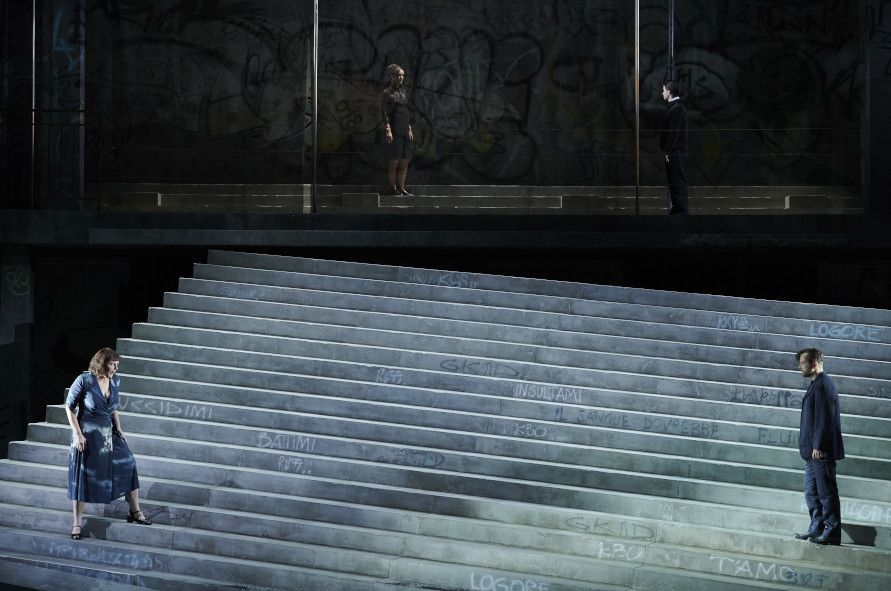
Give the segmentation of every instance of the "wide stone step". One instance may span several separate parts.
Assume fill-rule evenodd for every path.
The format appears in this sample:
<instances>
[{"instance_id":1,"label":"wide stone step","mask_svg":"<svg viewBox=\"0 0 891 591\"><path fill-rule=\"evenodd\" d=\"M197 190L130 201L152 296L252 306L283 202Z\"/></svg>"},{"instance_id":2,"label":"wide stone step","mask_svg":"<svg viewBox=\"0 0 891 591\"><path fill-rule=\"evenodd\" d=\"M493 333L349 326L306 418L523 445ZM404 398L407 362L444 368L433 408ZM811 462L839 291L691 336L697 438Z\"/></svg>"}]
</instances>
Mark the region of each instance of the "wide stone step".
<instances>
[{"instance_id":1,"label":"wide stone step","mask_svg":"<svg viewBox=\"0 0 891 591\"><path fill-rule=\"evenodd\" d=\"M274 472L202 462L137 455L144 496L153 502L245 508L244 501L232 500L232 495L258 495L248 508L275 514L289 506L279 507L281 495L379 507L567 531L596 533L623 538L629 543L660 540L673 544L725 548L729 551L759 553L759 543L746 536L771 536L789 541L790 532L797 531L806 520L799 511L783 512L772 509L754 509L611 491L591 491L585 494L591 508L551 506L471 495L326 478L289 471ZM11 460L0 461L0 479L15 482L65 487L67 475L64 463L67 451L60 446L26 441L11 446ZM882 552L891 549L891 518L875 505L852 503L843 499L843 512L846 516L842 541L862 544L855 551L865 550L866 545Z\"/></svg>"},{"instance_id":2,"label":"wide stone step","mask_svg":"<svg viewBox=\"0 0 891 591\"><path fill-rule=\"evenodd\" d=\"M592 490L613 490L639 494L658 494L663 497L793 511L801 505L801 494L792 487L785 491L778 488L726 482L691 476L678 477L646 472L647 466L626 470L517 459L400 444L372 443L363 439L318 435L310 431L291 431L203 424L192 421L161 421L156 417L129 417L134 430L127 434L133 448L141 453L199 461L214 461L239 466L278 470L291 465L293 471L328 478L340 478L444 491L457 484L478 496L522 495L502 497L514 500L572 506L574 493ZM865 502L891 510L886 485L877 480L845 478L857 492L849 496L856 502ZM70 428L60 424L37 423L29 426L29 439L63 446L70 440ZM485 494L479 491L503 486L508 490ZM724 468L745 471L746 467L725 463ZM794 471L788 470L790 482Z\"/></svg>"},{"instance_id":3,"label":"wide stone step","mask_svg":"<svg viewBox=\"0 0 891 591\"><path fill-rule=\"evenodd\" d=\"M441 346L430 351L413 343L418 341L431 342L428 337L408 336L399 340L396 332L385 333L388 338L376 343L361 338L365 333L352 332L356 339L328 339L321 327L295 331L286 336L278 336L204 328L197 328L144 323L133 325L133 339L295 356L315 356L359 363L439 370L462 367L492 368L490 375L561 384L590 385L597 382L600 370L606 371L728 383L806 391L808 381L796 372L739 365L740 357L729 357L722 363L704 363L671 357L661 358L643 354L646 348L637 355L606 352L569 350L546 347L525 348L503 343L484 342L475 344L462 339L440 339ZM887 380L858 377L832 372L833 378L845 395L868 396L877 389L887 384Z\"/></svg>"},{"instance_id":4,"label":"wide stone step","mask_svg":"<svg viewBox=\"0 0 891 591\"><path fill-rule=\"evenodd\" d=\"M238 282L281 287L318 289L387 297L492 306L521 310L530 309L587 316L610 317L675 323L681 325L711 326L722 327L722 321L737 329L804 336L818 336L891 344L891 331L884 325L840 325L823 319L811 320L799 317L758 315L739 316L723 312L639 303L616 303L609 301L522 293L475 288L447 287L427 284L311 274L288 271L250 269L238 267L196 264L193 273L195 279ZM886 319L888 315L877 311L873 315ZM859 310L862 324L863 311Z\"/></svg>"},{"instance_id":5,"label":"wide stone step","mask_svg":"<svg viewBox=\"0 0 891 591\"><path fill-rule=\"evenodd\" d=\"M225 315L179 310L151 309L148 319L169 326L206 328L224 330L228 328L244 330L254 334L288 337L298 335L346 344L359 342L374 346L386 346L395 345L420 351L471 354L488 354L496 350L514 359L534 357L543 347L513 344L508 341L492 341L397 332L392 330L365 329L289 321L256 319L251 317ZM799 409L805 388L795 389L761 388L753 385L739 384L734 403L753 404ZM845 432L852 434L867 434L882 437L891 436L891 420L880 418L851 415L846 407ZM664 401L650 401L657 406L640 407L687 417L706 416L722 417L704 413L700 406L673 401L671 408ZM760 413L756 422L794 427L798 427L799 413L782 412L778 413ZM597 404L617 409L631 409L617 392ZM668 359L676 358L667 354L674 344L650 341L647 350L653 358L656 350L662 350ZM575 360L578 366L591 366L584 352L568 348L567 356ZM751 410L747 407L734 406L733 411L735 417L747 414ZM142 325L134 325L134 336L147 337ZM704 348L692 348L688 355L678 354L682 358L694 357L697 351ZM832 363L843 370L847 361L835 359ZM749 359L759 357L758 352L751 351L744 354ZM709 347L716 356L722 348ZM786 417L786 422L777 422L777 417ZM887 364L871 363L879 368ZM743 422L753 421L742 417ZM627 340L640 342L639 338ZM872 362L860 362L865 366ZM717 408L706 405L706 409Z\"/></svg>"},{"instance_id":6,"label":"wide stone step","mask_svg":"<svg viewBox=\"0 0 891 591\"><path fill-rule=\"evenodd\" d=\"M129 574L138 581L143 573L161 572L216 581L219 589L264 587L276 589L319 589L383 591L410 588L414 581L431 589L455 589L469 580L474 569L457 564L444 568L439 564L407 558L380 560L372 553L344 550L335 553L291 543L262 541L239 545L240 538L231 534L231 542L210 548L219 554L205 552L211 537L179 528L152 526L148 528L108 528L116 540L87 539L78 541L61 539L57 532L49 533L0 527L0 552L20 552L25 548L31 556L46 556L49 560L74 558L81 564L90 564ZM592 587L556 580L563 588L580 591ZM174 549L150 543L157 536L165 536ZM57 518L61 527L70 526L70 516ZM259 554L255 560L238 555L242 549L248 554ZM185 585L174 589L190 589ZM362 575L362 570L374 573Z\"/></svg>"},{"instance_id":7,"label":"wide stone step","mask_svg":"<svg viewBox=\"0 0 891 591\"><path fill-rule=\"evenodd\" d=\"M407 461L412 457L419 463L423 457L432 468L447 464L442 455L427 448L622 470L630 465L640 472L740 483L795 490L800 484L801 461L796 449L778 449L760 445L756 450L725 432L732 432L734 425L704 425L703 429L722 430L729 441L721 442L689 437L679 439L667 455L664 451L664 437L646 433L647 421L673 423L670 417L634 417L632 413L621 429L522 421L507 417L464 413L427 411L422 420L416 420L420 408L373 404L359 405L353 402L338 405L337 401L310 400L306 413L297 400L288 411L276 412L267 409L252 411L231 406L206 403L200 405L188 400L125 395L120 410L140 415L215 422L339 437L363 438L367 440L426 447L408 452L389 452ZM845 460L843 480L855 476L850 486L869 498L891 500L887 485L890 461L851 455ZM49 407L47 419L62 424L67 421L62 407ZM764 439L763 430L756 438ZM138 423L136 431L144 432ZM877 483L866 479L881 479ZM558 474L557 479L569 476Z\"/></svg>"},{"instance_id":8,"label":"wide stone step","mask_svg":"<svg viewBox=\"0 0 891 591\"><path fill-rule=\"evenodd\" d=\"M635 561L606 561L583 557L571 557L556 564L551 554L532 549L444 539L430 535L377 531L366 528L346 527L285 518L221 511L195 513L171 507L181 519L172 524L158 522L150 528L121 523L120 518L86 516L84 532L89 541L109 541L124 544L142 544L147 551L156 548L201 553L219 557L226 556L288 566L344 572L383 581L406 582L419 586L425 583L447 588L460 587L462 580L449 580L448 570L479 569L535 575L542 579L569 579L577 582L631 585L632 567L646 561L634 555ZM18 524L31 530L51 532L65 531L70 525L70 511L17 507L0 507L0 525L8 527ZM387 564L398 557L399 561L414 562L421 579L400 579ZM190 524L193 517L197 526Z\"/></svg>"},{"instance_id":9,"label":"wide stone step","mask_svg":"<svg viewBox=\"0 0 891 591\"><path fill-rule=\"evenodd\" d=\"M590 558L626 547L632 556L642 554L644 546L654 544L679 547L707 539L709 548L727 551L733 554L759 554L777 559L819 563L826 566L872 570L888 574L891 570L888 551L847 546L829 554L810 544L789 544L789 537L763 533L735 531L732 540L726 530L630 517L622 518L606 514L592 514L583 519L577 516L564 516L568 529L502 523L490 520L472 519L308 498L266 494L254 491L216 490L206 505L198 506L169 502L159 499L143 504L144 511L156 523L171 525L185 524L193 528L232 532L245 535L261 535L275 529L285 540L306 541L303 528L348 532L356 528L363 536L368 529L433 537L464 542L492 543L517 549L528 548ZM26 483L9 483L0 489L0 502L59 510L69 509L69 502L62 488ZM107 506L101 504L101 515L120 519L127 512L124 504L120 501ZM103 527L94 527L89 513L84 529L86 537L103 532ZM146 489L154 489L156 480L143 478ZM331 545L331 541L323 540L319 544Z\"/></svg>"},{"instance_id":10,"label":"wide stone step","mask_svg":"<svg viewBox=\"0 0 891 591\"><path fill-rule=\"evenodd\" d=\"M452 426L446 419L429 421L436 430L405 425L400 420L406 413L393 412L390 421L360 421L353 417L345 418L291 412L274 414L268 410L258 411L252 415L244 411L240 421L222 405L204 405L215 422L178 418L175 429L157 413L141 414L138 409L152 402L138 398L128 401L127 433L160 434L196 441L213 441L236 444L256 444L275 437L294 439L313 449L300 450L323 455L486 475L512 477L521 471L525 479L585 486L586 478L597 478L590 470L617 471L619 479L632 465L636 472L649 475L699 479L791 490L800 487L801 461L791 453L778 450L746 457L742 445L715 445L700 455L719 459L695 458L696 445L666 453L624 451L608 432L603 439L589 432L573 439L601 439L599 447L518 439L520 429L546 429L541 425L481 418L485 429L504 433L500 436L469 430L479 426L457 415ZM891 502L891 492L885 479L888 463L853 457L845 463L845 475L840 477L846 487L857 490L860 498ZM51 423L65 426L66 416L62 407L49 407L47 420ZM164 410L189 408L186 401L169 400L161 405ZM628 447L658 447L658 441L636 442L630 433ZM571 433L555 433L553 437L573 438ZM741 460L729 460L732 455L740 456Z\"/></svg>"},{"instance_id":11,"label":"wide stone step","mask_svg":"<svg viewBox=\"0 0 891 591\"><path fill-rule=\"evenodd\" d=\"M738 314L818 320L840 323L873 324L888 328L891 324L891 311L885 310L790 302L620 287L450 271L360 263L211 250L208 255L208 264L348 277L395 282L407 282L424 285L500 291L572 298L664 306L688 309L707 310Z\"/></svg>"},{"instance_id":12,"label":"wide stone step","mask_svg":"<svg viewBox=\"0 0 891 591\"><path fill-rule=\"evenodd\" d=\"M798 413L729 403L714 403L657 396L626 395L627 401L618 402L619 393L605 394L604 401L614 406L589 406L466 394L447 396L442 392L373 384L344 388L342 381L317 379L300 382L299 390L278 391L250 386L254 371L190 367L194 379L207 378L227 372L234 385L183 380L165 376L164 367L172 363L130 359L127 366L145 361L140 367L146 371L160 376L123 374L127 386L121 398L122 411L205 420L216 420L214 403L291 412L299 412L393 422L394 418L415 413L402 424L454 428L456 419L470 418L488 426L491 419L510 426L509 433L516 437L529 432L550 434L546 441L558 442L564 426L603 428L590 439L579 440L602 447L606 441L614 441L621 449L659 451L662 447L649 447L646 437L627 437L620 440L616 431L631 430L644 433L682 435L671 451L680 455L687 447L698 457L709 458L708 452L715 451L714 459L745 462L754 461L750 444L758 444L758 460L769 456L773 466L801 467L796 453ZM889 473L887 460L849 456L845 463L845 474L883 478ZM731 440L729 446L720 443L730 429L743 436L752 424L759 427L751 442ZM695 421L695 415L684 413L686 407L716 421ZM859 425L857 416L845 418L846 429ZM656 435L650 445L660 446L663 438ZM704 446L699 440L708 434L709 444ZM727 422L725 416L734 416L735 422ZM695 430L700 437L691 437Z\"/></svg>"},{"instance_id":13,"label":"wide stone step","mask_svg":"<svg viewBox=\"0 0 891 591\"><path fill-rule=\"evenodd\" d=\"M737 393L738 384L665 377L605 370L586 370L584 379L567 380L557 368L539 368L525 364L508 364L482 359L463 359L456 356L434 355L425 360L426 367L418 367L415 355L407 353L401 357L395 353L391 362L339 361L324 357L296 356L129 339L120 339L117 351L123 356L183 361L226 368L248 368L270 373L294 374L336 378L353 382L377 383L460 392L479 393L516 398L533 398L537 389L564 388L564 396L573 402L581 401L583 392L596 388L732 402ZM847 413L863 415L873 414L887 418L891 410L884 400L861 396L845 396L843 404ZM891 443L852 437L864 443L851 453L891 458ZM189 379L189 375L177 376Z\"/></svg>"},{"instance_id":14,"label":"wide stone step","mask_svg":"<svg viewBox=\"0 0 891 591\"><path fill-rule=\"evenodd\" d=\"M645 353L647 357L681 359L690 362L725 363L738 364L743 356L747 367L789 370L792 356L788 351L741 350L737 347L666 341L636 332L634 337L582 333L499 325L478 325L456 321L428 319L412 316L358 312L329 308L294 306L275 314L278 305L183 294L167 294L165 300L171 307L149 309L147 322L172 326L202 328L263 335L322 339L333 342L356 343L379 346L412 347L420 351L443 351L482 355L497 350L509 358L521 360L532 359L543 347L561 355L561 362L569 366L578 365L578 354L588 352L605 352L634 355ZM891 362L832 357L826 357L836 374L866 375L876 378L891 379ZM257 316L259 307L264 308L264 317ZM641 328L644 332L650 324L642 324Z\"/></svg>"},{"instance_id":15,"label":"wide stone step","mask_svg":"<svg viewBox=\"0 0 891 591\"><path fill-rule=\"evenodd\" d=\"M262 305L277 306L280 312L288 314L289 306L295 305L414 317L436 321L488 324L501 330L518 326L522 328L626 336L645 330L644 334L661 340L716 345L738 346L745 349L787 351L794 364L794 352L800 349L802 341L799 336L754 332L743 329L750 326L741 321L736 328L686 326L680 327L670 322L662 323L647 319L578 315L437 302L308 289L276 287L245 283L180 279L178 296L207 297L231 299L236 310L244 310L243 306ZM885 361L891 357L891 345L858 341L808 338L807 342L840 357ZM891 399L891 387L882 395ZM168 301L175 296L168 294Z\"/></svg>"},{"instance_id":16,"label":"wide stone step","mask_svg":"<svg viewBox=\"0 0 891 591\"><path fill-rule=\"evenodd\" d=\"M225 582L204 579L188 576L179 576L166 573L125 568L118 565L111 567L77 559L77 550L88 554L87 549L71 546L68 553L72 558L51 557L43 554L28 554L27 549L14 547L10 550L0 550L0 584L4 584L3 589L19 591L24 589L44 591L55 591L60 588L59 578L64 578L65 588L109 591L132 591L136 588L158 591L213 591L245 589L244 586L231 585ZM251 591L272 591L271 587L251 586ZM38 548L43 545L35 536L28 540ZM8 528L0 527L0 538ZM52 534L44 534L48 538Z\"/></svg>"},{"instance_id":17,"label":"wide stone step","mask_svg":"<svg viewBox=\"0 0 891 591\"><path fill-rule=\"evenodd\" d=\"M674 570L673 582L694 589L716 584L735 558L715 561L713 556L706 553L654 544L632 548L608 539L593 540L595 555L591 557L553 561L550 554L496 545L450 541L446 547L433 536L393 535L383 536L353 528L314 528L304 522L296 534L293 522L266 520L267 530L250 535L232 532L209 532L177 524L175 528L160 523L150 528L138 528L100 517L91 519L101 528L102 536L89 538L82 546L100 545L106 540L127 546L141 544L149 551L170 546L183 552L211 552L216 556L226 556L292 565L312 564L314 568L323 568L333 562L341 572L352 566L360 574L372 570L371 578L400 581L390 574L395 568L387 567L387 577L371 562L360 560L367 555L398 553L400 562L414 562L413 586L439 584L440 588L458 588L461 583L457 576L450 581L445 571L465 575L470 570L473 583L485 577L507 576L522 581L537 581L536 589L552 580L555 584L601 588L631 588L638 585L634 571L641 567L675 566L681 554L685 570ZM821 581L824 589L848 589L851 583L881 585L891 582L891 577L843 568L828 569L790 562L779 564L772 558L754 556L747 559L761 566L760 580L774 584L787 584L788 572ZM24 514L26 527L38 532L66 526L70 516L64 511L40 511L18 506L16 515ZM9 512L0 508L0 524L9 525ZM500 565L514 562L516 567L505 570ZM364 546L363 552L346 546ZM455 563L464 558L466 567ZM275 541L269 541L270 533L275 533ZM441 564L444 557L449 563L448 567Z\"/></svg>"},{"instance_id":18,"label":"wide stone step","mask_svg":"<svg viewBox=\"0 0 891 591\"><path fill-rule=\"evenodd\" d=\"M556 402L542 401L526 390L520 393L529 395L518 399L510 396L455 392L439 389L420 389L405 385L348 381L337 375L326 377L286 374L249 368L238 369L173 360L167 361L128 357L125 361L137 380L156 378L170 383L170 390L159 394L171 394L174 387L183 397L198 402L202 397L192 395L192 383L212 380L231 388L249 388L262 393L262 401L270 391L286 393L282 409L293 408L298 399L287 397L292 393L313 397L323 396L346 400L365 400L425 409L437 409L465 414L482 424L481 433L499 433L504 431L493 426L493 421L512 426L507 431L516 436L541 441L559 441L569 433L585 439L566 442L599 446L616 445L623 449L657 451L663 447L666 436L678 436L673 446L678 454L687 448L701 456L718 447L717 442L741 445L746 449L741 455L726 455L730 449L722 448L720 457L751 462L752 452L749 446L755 445L760 457L770 457L770 449L779 449L788 462L797 465L797 432L794 428L736 421L688 418L671 407L676 398L668 398L666 415L652 411L620 411L596 406L596 391L553 388L545 391L555 393ZM854 462L853 470L860 470L857 455L866 457L880 465L889 460L880 453L887 450L886 439L867 435L850 435L846 439L849 455ZM201 418L210 412L199 404L188 410L189 416ZM209 396L212 400L226 400L231 395L212 387ZM265 403L253 403L266 408L278 398L271 398ZM481 400L492 412L474 407ZM521 402L517 416L508 413ZM157 386L149 385L148 393L158 393ZM436 421L438 415L431 411L429 421ZM689 405L705 404L695 400L686 400ZM428 419L420 418L413 422L424 425ZM335 407L319 410L324 415ZM612 394L604 392L603 397L608 400ZM633 401L637 395L629 394L628 398ZM137 392L145 387L139 386L132 391Z\"/></svg>"}]
</instances>

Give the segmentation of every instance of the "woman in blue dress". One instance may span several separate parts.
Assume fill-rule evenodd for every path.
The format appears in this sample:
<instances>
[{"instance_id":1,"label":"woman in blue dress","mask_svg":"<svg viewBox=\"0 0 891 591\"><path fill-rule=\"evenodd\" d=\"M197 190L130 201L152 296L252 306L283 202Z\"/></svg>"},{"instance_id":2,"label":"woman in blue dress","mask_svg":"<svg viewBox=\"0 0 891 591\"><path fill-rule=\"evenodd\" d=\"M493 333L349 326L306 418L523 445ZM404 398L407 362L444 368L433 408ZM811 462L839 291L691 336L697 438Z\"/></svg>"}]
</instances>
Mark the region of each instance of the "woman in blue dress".
<instances>
[{"instance_id":1,"label":"woman in blue dress","mask_svg":"<svg viewBox=\"0 0 891 591\"><path fill-rule=\"evenodd\" d=\"M120 381L116 374L120 358L112 348L102 348L90 360L89 370L76 378L70 388L65 402L67 416L73 432L69 455L68 496L73 502L74 522L71 534L72 539L82 539L81 520L85 503L108 503L124 495L129 505L128 523L151 524L140 510L138 494L138 479L134 458L125 441L118 414Z\"/></svg>"},{"instance_id":2,"label":"woman in blue dress","mask_svg":"<svg viewBox=\"0 0 891 591\"><path fill-rule=\"evenodd\" d=\"M398 64L391 64L386 68L386 72L390 79L390 84L381 95L381 109L386 143L385 152L387 160L388 186L384 194L395 195L413 196L405 187L406 178L411 155L410 143L414 141L408 106L408 101L404 86L405 72Z\"/></svg>"}]
</instances>

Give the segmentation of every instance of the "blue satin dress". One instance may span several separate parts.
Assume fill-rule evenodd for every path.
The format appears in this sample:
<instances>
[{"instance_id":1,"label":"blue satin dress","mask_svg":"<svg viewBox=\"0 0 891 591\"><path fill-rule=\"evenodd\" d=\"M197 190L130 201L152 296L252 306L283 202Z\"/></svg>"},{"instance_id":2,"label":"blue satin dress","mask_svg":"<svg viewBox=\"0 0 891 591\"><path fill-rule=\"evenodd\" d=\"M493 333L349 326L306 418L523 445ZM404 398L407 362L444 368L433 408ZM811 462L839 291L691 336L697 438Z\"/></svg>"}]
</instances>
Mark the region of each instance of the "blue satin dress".
<instances>
[{"instance_id":1,"label":"blue satin dress","mask_svg":"<svg viewBox=\"0 0 891 591\"><path fill-rule=\"evenodd\" d=\"M73 433L69 452L68 499L92 503L107 503L139 488L138 478L134 458L126 443L113 427L112 414L119 406L119 379L116 375L109 383L110 395L107 400L102 393L96 378L88 372L84 372L71 384L65 405L75 412L86 441L83 453L76 449Z\"/></svg>"}]
</instances>

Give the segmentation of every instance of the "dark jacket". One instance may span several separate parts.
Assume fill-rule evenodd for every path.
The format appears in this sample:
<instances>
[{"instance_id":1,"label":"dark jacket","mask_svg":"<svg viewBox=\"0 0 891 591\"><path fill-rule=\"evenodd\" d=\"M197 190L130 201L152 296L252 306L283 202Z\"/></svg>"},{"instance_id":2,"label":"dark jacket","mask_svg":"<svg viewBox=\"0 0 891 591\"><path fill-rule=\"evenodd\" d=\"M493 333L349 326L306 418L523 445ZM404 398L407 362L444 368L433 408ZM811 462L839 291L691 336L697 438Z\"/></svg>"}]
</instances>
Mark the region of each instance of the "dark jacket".
<instances>
[{"instance_id":1,"label":"dark jacket","mask_svg":"<svg viewBox=\"0 0 891 591\"><path fill-rule=\"evenodd\" d=\"M813 450L817 449L825 454L823 459L838 460L845 458L842 438L839 403L836 385L825 373L820 373L812 382L803 399L800 419L799 448L801 457L806 460L811 459Z\"/></svg>"},{"instance_id":2,"label":"dark jacket","mask_svg":"<svg viewBox=\"0 0 891 591\"><path fill-rule=\"evenodd\" d=\"M660 134L660 149L662 153L668 154L676 150L687 150L688 145L687 128L687 114L681 98L668 104L665 114L661 133Z\"/></svg>"}]
</instances>

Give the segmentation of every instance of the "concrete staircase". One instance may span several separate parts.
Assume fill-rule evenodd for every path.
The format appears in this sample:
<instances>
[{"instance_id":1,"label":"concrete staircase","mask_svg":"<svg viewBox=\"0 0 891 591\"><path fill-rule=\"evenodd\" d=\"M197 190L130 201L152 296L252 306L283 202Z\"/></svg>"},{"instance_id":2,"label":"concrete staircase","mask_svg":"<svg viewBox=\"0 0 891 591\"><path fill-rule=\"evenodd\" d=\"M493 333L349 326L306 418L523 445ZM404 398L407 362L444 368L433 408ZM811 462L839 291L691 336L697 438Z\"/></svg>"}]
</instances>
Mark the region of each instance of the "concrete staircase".
<instances>
[{"instance_id":1,"label":"concrete staircase","mask_svg":"<svg viewBox=\"0 0 891 591\"><path fill-rule=\"evenodd\" d=\"M355 590L460 589L475 591L824 589L874 591L891 587L891 312L215 251L133 331L132 338L121 339L122 423L138 459L144 510L156 523L149 528L125 524L126 505L88 506L84 541L69 540L70 504L65 495L68 428L62 406L48 407L47 422L29 425L28 440L10 445L9 460L0 461L0 580L37 589L55 589L80 580L86 588ZM806 384L797 372L793 352L805 346L819 346L841 391L847 459L839 464L845 529L842 547L820 547L791 538L808 523L801 494L802 464L797 451L798 408Z\"/></svg>"},{"instance_id":2,"label":"concrete staircase","mask_svg":"<svg viewBox=\"0 0 891 591\"><path fill-rule=\"evenodd\" d=\"M315 208L321 213L456 214L635 215L635 186L583 187L579 186L431 185L412 186L416 198L380 195L381 187L368 185L318 185ZM311 213L310 186L301 184L203 184L108 183L88 187L88 197L100 209L111 211L226 212L293 214ZM824 186L690 186L690 213L705 215L851 214L864 213L864 203L858 187ZM665 186L643 186L640 195L640 213L644 215L665 215L667 206L667 195Z\"/></svg>"}]
</instances>

